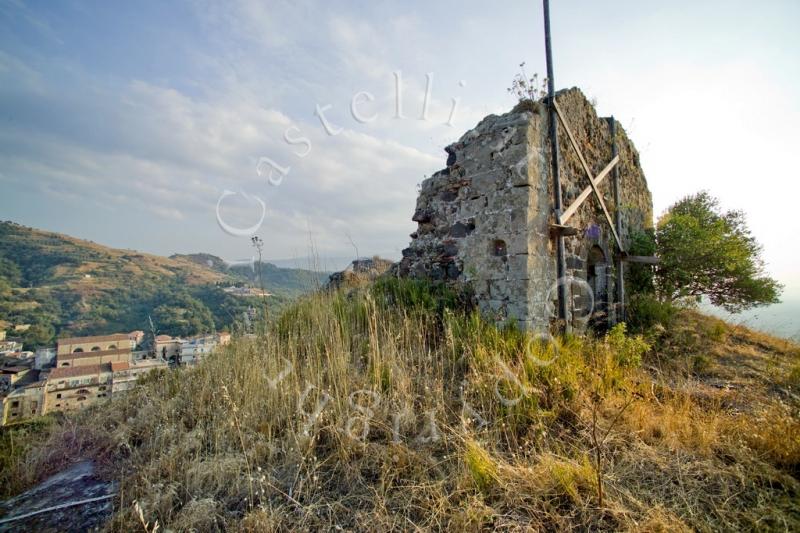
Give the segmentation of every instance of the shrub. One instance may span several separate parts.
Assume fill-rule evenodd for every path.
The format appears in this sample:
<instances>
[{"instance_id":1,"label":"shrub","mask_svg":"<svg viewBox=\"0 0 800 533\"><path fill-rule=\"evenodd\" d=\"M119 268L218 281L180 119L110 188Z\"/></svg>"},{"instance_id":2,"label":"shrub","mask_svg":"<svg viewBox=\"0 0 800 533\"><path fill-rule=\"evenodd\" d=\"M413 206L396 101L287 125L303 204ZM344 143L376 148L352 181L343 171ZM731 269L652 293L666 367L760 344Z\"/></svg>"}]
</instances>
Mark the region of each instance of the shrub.
<instances>
[{"instance_id":1,"label":"shrub","mask_svg":"<svg viewBox=\"0 0 800 533\"><path fill-rule=\"evenodd\" d=\"M655 291L655 286L654 279L655 273L652 265L641 263L632 263L628 265L628 270L625 282L628 293L632 296L643 294L653 294ZM632 233L629 251L632 255L649 256L657 255L655 233L651 228L647 230Z\"/></svg>"},{"instance_id":2,"label":"shrub","mask_svg":"<svg viewBox=\"0 0 800 533\"><path fill-rule=\"evenodd\" d=\"M656 326L667 328L671 325L680 308L669 302L661 301L653 294L642 293L632 295L629 302L627 312L628 324L632 331L642 333L647 331Z\"/></svg>"},{"instance_id":3,"label":"shrub","mask_svg":"<svg viewBox=\"0 0 800 533\"><path fill-rule=\"evenodd\" d=\"M641 365L642 355L647 352L650 348L649 344L639 335L633 336L626 335L626 323L619 323L612 328L606 336L606 341L616 356L616 360L619 365L624 368L635 368Z\"/></svg>"}]
</instances>

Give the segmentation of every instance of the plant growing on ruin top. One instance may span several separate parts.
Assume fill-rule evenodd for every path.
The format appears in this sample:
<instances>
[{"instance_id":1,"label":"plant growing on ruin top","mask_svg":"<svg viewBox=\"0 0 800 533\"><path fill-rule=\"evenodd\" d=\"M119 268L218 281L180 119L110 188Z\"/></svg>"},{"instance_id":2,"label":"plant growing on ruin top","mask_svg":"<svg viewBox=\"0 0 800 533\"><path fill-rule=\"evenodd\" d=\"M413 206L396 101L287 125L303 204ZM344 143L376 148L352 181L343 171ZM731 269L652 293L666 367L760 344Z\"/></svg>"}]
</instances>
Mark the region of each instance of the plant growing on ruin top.
<instances>
[{"instance_id":1,"label":"plant growing on ruin top","mask_svg":"<svg viewBox=\"0 0 800 533\"><path fill-rule=\"evenodd\" d=\"M535 101L547 95L547 80L545 77L540 83L538 73L535 73L529 78L525 70L525 61L519 64L521 72L513 78L511 87L507 88L507 92L517 98L519 102L528 101Z\"/></svg>"}]
</instances>

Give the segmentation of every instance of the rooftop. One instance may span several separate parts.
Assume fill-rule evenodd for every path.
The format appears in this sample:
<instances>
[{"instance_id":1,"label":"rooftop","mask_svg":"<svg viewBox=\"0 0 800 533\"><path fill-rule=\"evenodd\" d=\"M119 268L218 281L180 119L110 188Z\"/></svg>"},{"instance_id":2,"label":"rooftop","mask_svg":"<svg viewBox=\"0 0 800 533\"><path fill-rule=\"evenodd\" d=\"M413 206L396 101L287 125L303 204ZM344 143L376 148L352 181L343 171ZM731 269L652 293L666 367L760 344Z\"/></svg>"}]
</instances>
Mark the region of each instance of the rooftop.
<instances>
[{"instance_id":1,"label":"rooftop","mask_svg":"<svg viewBox=\"0 0 800 533\"><path fill-rule=\"evenodd\" d=\"M61 354L57 356L59 362L66 360L86 358L111 355L130 354L132 349L128 348L123 348L125 349L120 349L77 352L65 354Z\"/></svg>"},{"instance_id":2,"label":"rooftop","mask_svg":"<svg viewBox=\"0 0 800 533\"><path fill-rule=\"evenodd\" d=\"M120 361L122 362L112 362L111 364L111 368L112 372L115 372L129 369L131 367L130 366L129 362L125 361Z\"/></svg>"},{"instance_id":3,"label":"rooftop","mask_svg":"<svg viewBox=\"0 0 800 533\"><path fill-rule=\"evenodd\" d=\"M103 363L103 364L80 366L76 367L59 367L52 370L49 375L50 379L68 378L72 377L96 375L105 372L110 372L112 368L110 363Z\"/></svg>"},{"instance_id":4,"label":"rooftop","mask_svg":"<svg viewBox=\"0 0 800 533\"><path fill-rule=\"evenodd\" d=\"M101 342L118 341L129 340L129 334L124 334L119 333L115 334L97 336L77 337L57 339L58 345L80 344L96 342Z\"/></svg>"}]
</instances>

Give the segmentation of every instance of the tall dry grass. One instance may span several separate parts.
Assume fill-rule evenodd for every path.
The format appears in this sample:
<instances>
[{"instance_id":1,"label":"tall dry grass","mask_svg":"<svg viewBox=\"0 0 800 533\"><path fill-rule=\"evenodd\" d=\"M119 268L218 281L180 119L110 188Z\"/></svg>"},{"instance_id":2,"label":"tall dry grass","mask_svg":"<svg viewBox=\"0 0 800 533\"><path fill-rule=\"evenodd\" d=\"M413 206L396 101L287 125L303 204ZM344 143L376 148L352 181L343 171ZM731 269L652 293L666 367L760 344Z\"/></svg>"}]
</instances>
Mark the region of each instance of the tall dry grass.
<instances>
[{"instance_id":1,"label":"tall dry grass","mask_svg":"<svg viewBox=\"0 0 800 533\"><path fill-rule=\"evenodd\" d=\"M647 342L619 328L604 336L559 338L548 344L513 329L495 328L467 309L460 295L421 282L384 279L364 289L312 294L286 311L266 334L254 339L239 338L192 370L154 374L137 389L55 426L45 441L11 467L35 480L79 456L93 456L107 476L120 480L120 492L109 530L141 530L136 501L145 521L176 531L402 530L561 529L653 530L799 528L796 447L763 444L765 431L735 439L737 419L726 412L722 399L701 399L676 387L675 378L648 369ZM597 494L601 486L605 488L602 507ZM797 417L784 418L796 428Z\"/></svg>"}]
</instances>

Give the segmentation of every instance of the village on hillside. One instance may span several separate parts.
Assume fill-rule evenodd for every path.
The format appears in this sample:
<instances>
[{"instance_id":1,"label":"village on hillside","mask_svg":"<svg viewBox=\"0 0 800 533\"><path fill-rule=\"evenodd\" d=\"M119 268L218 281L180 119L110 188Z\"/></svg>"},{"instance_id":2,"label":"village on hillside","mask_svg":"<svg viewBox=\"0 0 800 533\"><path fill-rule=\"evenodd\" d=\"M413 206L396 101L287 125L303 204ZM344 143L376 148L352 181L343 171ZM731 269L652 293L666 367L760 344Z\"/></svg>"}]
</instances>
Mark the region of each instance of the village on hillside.
<instances>
[{"instance_id":1,"label":"village on hillside","mask_svg":"<svg viewBox=\"0 0 800 533\"><path fill-rule=\"evenodd\" d=\"M107 400L136 386L139 378L155 370L196 365L219 347L230 343L231 335L226 332L200 335L186 338L157 335L152 342L145 341L145 333L140 330L127 333L58 339L55 347L38 348L35 352L22 350L22 342L0 331L0 396L2 400L2 425L7 425L50 413L75 411Z\"/></svg>"}]
</instances>

